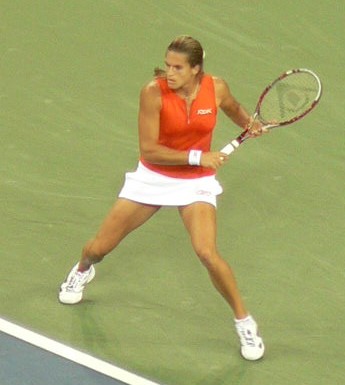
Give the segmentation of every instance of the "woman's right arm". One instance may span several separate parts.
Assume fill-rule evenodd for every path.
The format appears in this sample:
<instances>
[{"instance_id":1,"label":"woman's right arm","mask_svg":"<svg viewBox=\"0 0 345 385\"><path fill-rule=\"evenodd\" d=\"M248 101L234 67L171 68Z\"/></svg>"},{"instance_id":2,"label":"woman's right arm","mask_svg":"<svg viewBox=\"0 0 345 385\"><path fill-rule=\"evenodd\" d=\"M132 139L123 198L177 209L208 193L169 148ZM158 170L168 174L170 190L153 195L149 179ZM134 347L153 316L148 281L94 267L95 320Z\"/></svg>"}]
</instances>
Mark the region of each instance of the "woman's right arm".
<instances>
[{"instance_id":1,"label":"woman's right arm","mask_svg":"<svg viewBox=\"0 0 345 385\"><path fill-rule=\"evenodd\" d=\"M161 101L161 97L159 88L156 82L152 81L141 90L140 96L139 119L139 145L142 158L149 163L167 165L184 165L188 164L188 151L180 151L169 148L159 143L160 119Z\"/></svg>"}]
</instances>

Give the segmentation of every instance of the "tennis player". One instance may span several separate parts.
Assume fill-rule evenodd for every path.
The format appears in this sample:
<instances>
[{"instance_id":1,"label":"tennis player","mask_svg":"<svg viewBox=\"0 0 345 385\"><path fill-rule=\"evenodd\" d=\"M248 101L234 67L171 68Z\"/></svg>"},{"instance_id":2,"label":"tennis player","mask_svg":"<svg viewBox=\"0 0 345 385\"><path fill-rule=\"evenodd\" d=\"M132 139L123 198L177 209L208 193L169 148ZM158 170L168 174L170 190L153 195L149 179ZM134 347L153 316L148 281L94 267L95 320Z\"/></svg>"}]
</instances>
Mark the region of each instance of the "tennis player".
<instances>
[{"instance_id":1,"label":"tennis player","mask_svg":"<svg viewBox=\"0 0 345 385\"><path fill-rule=\"evenodd\" d=\"M258 334L257 324L246 308L240 295L232 270L228 264L219 254L216 244L216 204L217 196L222 193L222 188L216 178L216 172L229 159L225 154L211 150L211 141L219 107L235 124L246 129L252 118L232 95L225 80L204 73L203 66L204 50L198 41L188 36L179 36L173 40L167 49L165 57L165 70L156 69L154 79L141 89L139 115L139 131L140 159L136 171L127 173L125 182L116 202L105 219L94 239L90 240L83 249L81 259L73 268L60 288L59 301L65 304L75 304L81 301L84 288L93 278L95 274L94 264L98 263L110 252L131 232L143 224L163 206L176 206L190 238L196 254L206 268L215 287L231 307L235 318L235 326L240 339L242 356L250 361L260 359L264 353L264 345L262 339ZM262 129L259 122L250 128L252 136L260 136Z\"/></svg>"}]
</instances>

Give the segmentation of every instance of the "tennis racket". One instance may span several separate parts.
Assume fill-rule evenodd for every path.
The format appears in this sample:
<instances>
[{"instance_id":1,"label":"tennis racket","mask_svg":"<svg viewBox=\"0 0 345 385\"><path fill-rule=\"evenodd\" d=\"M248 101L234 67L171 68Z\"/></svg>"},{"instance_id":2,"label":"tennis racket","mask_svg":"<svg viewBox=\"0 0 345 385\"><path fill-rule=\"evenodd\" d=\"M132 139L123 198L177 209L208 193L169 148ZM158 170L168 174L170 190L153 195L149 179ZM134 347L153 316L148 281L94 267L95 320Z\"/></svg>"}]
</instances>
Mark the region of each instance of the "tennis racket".
<instances>
[{"instance_id":1,"label":"tennis racket","mask_svg":"<svg viewBox=\"0 0 345 385\"><path fill-rule=\"evenodd\" d=\"M236 149L247 139L250 138L250 129L255 121L259 121L265 130L270 130L274 128L289 125L301 119L316 107L320 99L322 91L322 86L319 78L313 71L306 69L293 69L282 74L278 78L265 88L258 101L253 117L253 121L250 126L237 137L219 151L229 155Z\"/></svg>"}]
</instances>

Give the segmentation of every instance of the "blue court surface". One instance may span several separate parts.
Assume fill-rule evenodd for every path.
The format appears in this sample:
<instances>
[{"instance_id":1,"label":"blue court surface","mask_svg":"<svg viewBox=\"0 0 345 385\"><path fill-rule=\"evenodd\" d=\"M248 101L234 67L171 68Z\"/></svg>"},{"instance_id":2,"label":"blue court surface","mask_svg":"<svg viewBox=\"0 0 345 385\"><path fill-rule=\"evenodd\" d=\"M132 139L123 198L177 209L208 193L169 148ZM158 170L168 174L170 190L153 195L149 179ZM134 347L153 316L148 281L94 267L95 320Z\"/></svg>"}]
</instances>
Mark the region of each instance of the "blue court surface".
<instances>
[{"instance_id":1,"label":"blue court surface","mask_svg":"<svg viewBox=\"0 0 345 385\"><path fill-rule=\"evenodd\" d=\"M47 385L51 384L70 385L159 385L150 381L135 375L124 370L52 340L1 319L0 320L0 385Z\"/></svg>"}]
</instances>

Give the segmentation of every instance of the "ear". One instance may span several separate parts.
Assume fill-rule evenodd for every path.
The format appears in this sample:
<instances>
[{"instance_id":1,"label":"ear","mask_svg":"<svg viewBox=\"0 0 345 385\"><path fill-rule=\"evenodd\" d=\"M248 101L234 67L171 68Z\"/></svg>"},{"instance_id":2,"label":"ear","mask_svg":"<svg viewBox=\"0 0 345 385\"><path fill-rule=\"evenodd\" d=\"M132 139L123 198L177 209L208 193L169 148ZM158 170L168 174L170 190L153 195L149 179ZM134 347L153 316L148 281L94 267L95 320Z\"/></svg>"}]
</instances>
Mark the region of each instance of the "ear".
<instances>
[{"instance_id":1,"label":"ear","mask_svg":"<svg viewBox=\"0 0 345 385\"><path fill-rule=\"evenodd\" d=\"M197 76L196 75L200 72L201 69L201 66L199 65L195 65L197 66L192 67L192 71L193 75Z\"/></svg>"}]
</instances>

